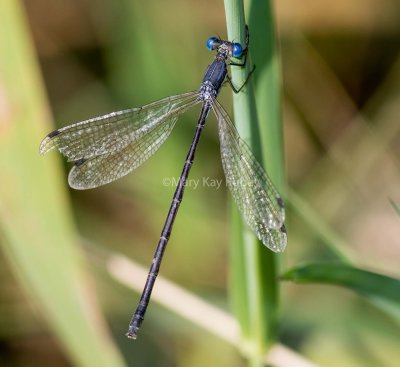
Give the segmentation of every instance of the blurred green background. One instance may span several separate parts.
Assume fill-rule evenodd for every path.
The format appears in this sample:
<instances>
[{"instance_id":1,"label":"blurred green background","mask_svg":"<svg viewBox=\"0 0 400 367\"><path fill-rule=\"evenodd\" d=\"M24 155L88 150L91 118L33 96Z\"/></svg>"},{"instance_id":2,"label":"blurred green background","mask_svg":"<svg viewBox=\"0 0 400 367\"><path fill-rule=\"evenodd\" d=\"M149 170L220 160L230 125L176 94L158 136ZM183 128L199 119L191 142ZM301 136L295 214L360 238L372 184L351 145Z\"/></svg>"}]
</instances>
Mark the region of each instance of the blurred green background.
<instances>
[{"instance_id":1,"label":"blurred green background","mask_svg":"<svg viewBox=\"0 0 400 367\"><path fill-rule=\"evenodd\" d=\"M116 1L39 0L22 2L4 1L0 8L0 169L0 241L3 249L0 253L0 364L6 366L70 366L74 365L141 366L246 366L237 349L153 302L136 343L123 336L139 295L112 278L105 264L110 253L121 253L148 267L174 190L164 179L178 178L194 131L198 110L186 113L159 152L131 175L102 188L80 192L68 189L66 177L70 165L54 153L41 159L37 146L46 133L58 127L115 110L139 106L166 96L197 89L212 55L204 48L207 37L226 34L223 1ZM304 263L328 261L336 257L325 243L327 237L343 244L344 251L359 267L400 278L400 218L394 207L400 205L400 88L400 3L395 0L306 1L298 2L282 0L275 3L281 55L283 83L283 113L288 201L288 247L283 260L283 270ZM359 296L341 288L316 285L300 285L284 282L282 288L280 341L308 359L323 366L397 366L400 356L400 325ZM226 187L188 187L161 270L162 275L218 307L229 310L227 292L229 228ZM191 174L191 179L223 179L215 119L209 118ZM231 110L231 91L224 87L219 98L227 109ZM295 192L314 212L300 211L291 192Z\"/></svg>"}]
</instances>

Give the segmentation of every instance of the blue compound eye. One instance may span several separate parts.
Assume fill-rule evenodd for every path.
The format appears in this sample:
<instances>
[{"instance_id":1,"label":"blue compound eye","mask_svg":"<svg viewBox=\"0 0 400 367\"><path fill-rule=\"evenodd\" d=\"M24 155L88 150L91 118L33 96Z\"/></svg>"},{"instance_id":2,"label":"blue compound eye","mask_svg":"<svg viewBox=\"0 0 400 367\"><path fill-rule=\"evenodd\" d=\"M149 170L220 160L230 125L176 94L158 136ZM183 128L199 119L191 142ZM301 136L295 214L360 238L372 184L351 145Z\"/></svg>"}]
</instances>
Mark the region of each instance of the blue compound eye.
<instances>
[{"instance_id":1,"label":"blue compound eye","mask_svg":"<svg viewBox=\"0 0 400 367\"><path fill-rule=\"evenodd\" d=\"M232 52L232 56L236 58L240 58L243 54L243 50L242 46L238 43L233 43Z\"/></svg>"},{"instance_id":2,"label":"blue compound eye","mask_svg":"<svg viewBox=\"0 0 400 367\"><path fill-rule=\"evenodd\" d=\"M211 50L209 51L214 51L220 44L221 43L219 39L215 37L212 37L207 40L206 45L207 49Z\"/></svg>"}]
</instances>

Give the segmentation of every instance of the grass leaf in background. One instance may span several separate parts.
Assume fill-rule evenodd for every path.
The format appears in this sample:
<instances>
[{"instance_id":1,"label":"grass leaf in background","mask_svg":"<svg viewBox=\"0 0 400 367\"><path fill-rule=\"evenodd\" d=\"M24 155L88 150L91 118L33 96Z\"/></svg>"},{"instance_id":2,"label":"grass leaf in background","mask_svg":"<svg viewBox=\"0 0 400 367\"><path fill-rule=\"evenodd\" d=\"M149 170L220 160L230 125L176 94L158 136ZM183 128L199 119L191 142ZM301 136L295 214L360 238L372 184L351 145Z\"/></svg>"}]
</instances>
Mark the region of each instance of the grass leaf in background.
<instances>
[{"instance_id":1,"label":"grass leaf in background","mask_svg":"<svg viewBox=\"0 0 400 367\"><path fill-rule=\"evenodd\" d=\"M337 285L350 289L359 294L365 297L374 304L386 312L400 323L400 280L391 277L357 268L343 264L312 264L287 270L280 278L286 280L290 280L296 283L315 283Z\"/></svg>"},{"instance_id":2,"label":"grass leaf in background","mask_svg":"<svg viewBox=\"0 0 400 367\"><path fill-rule=\"evenodd\" d=\"M290 188L286 188L286 196L290 202L290 205L296 215L302 218L310 230L318 235L335 256L342 262L354 262L357 258L356 254L352 250L339 235L331 227L311 206L311 205L292 189Z\"/></svg>"},{"instance_id":3,"label":"grass leaf in background","mask_svg":"<svg viewBox=\"0 0 400 367\"><path fill-rule=\"evenodd\" d=\"M400 216L400 206L397 204L391 199L389 199L391 205L397 214Z\"/></svg>"},{"instance_id":4,"label":"grass leaf in background","mask_svg":"<svg viewBox=\"0 0 400 367\"><path fill-rule=\"evenodd\" d=\"M2 28L0 35L0 95L2 101L0 119L0 199L0 215L1 243L15 275L31 297L75 366L124 366L123 360L109 336L86 275L83 255L77 247L77 238L66 193L66 181L61 179L61 167L54 157L40 158L38 151L38 144L50 128L50 116L26 24L26 20L18 0L5 0L0 4L0 21ZM23 336L27 331L25 325L16 321L16 328Z\"/></svg>"}]
</instances>

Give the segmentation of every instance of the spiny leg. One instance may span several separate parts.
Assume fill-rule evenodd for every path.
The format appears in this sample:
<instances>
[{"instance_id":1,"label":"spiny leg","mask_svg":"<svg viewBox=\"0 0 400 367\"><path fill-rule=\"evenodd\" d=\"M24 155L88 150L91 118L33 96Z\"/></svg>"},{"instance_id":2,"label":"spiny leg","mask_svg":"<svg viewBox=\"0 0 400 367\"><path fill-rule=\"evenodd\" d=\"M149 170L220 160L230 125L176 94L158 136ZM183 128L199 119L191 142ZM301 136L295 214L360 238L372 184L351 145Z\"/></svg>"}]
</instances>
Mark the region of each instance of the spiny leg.
<instances>
[{"instance_id":1,"label":"spiny leg","mask_svg":"<svg viewBox=\"0 0 400 367\"><path fill-rule=\"evenodd\" d=\"M228 74L227 76L227 81L230 85L235 94L239 93L242 89L247 83L250 77L253 73L256 67L254 64L253 67L251 71L248 74L245 81L244 82L238 89L233 85L231 78Z\"/></svg>"},{"instance_id":2,"label":"spiny leg","mask_svg":"<svg viewBox=\"0 0 400 367\"><path fill-rule=\"evenodd\" d=\"M232 66L236 66L243 67L246 65L249 42L249 32L247 24L245 27L246 29L246 45L244 50L243 51L244 55L244 59L242 63L230 62L229 65ZM252 69L247 76L246 79L242 85L238 88L235 87L232 82L231 78L228 74L227 77L227 81L230 85L235 94L239 93L242 89L247 83L250 77L254 71L255 70L255 66L254 64Z\"/></svg>"}]
</instances>

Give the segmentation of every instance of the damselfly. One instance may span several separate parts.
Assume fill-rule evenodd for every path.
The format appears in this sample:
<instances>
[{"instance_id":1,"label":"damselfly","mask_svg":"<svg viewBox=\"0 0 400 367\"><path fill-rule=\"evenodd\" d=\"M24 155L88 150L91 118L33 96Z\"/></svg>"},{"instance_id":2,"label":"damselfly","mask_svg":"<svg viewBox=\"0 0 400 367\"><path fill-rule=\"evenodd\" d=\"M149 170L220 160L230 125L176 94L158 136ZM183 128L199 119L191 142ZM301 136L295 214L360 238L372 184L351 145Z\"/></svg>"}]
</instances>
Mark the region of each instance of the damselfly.
<instances>
[{"instance_id":1,"label":"damselfly","mask_svg":"<svg viewBox=\"0 0 400 367\"><path fill-rule=\"evenodd\" d=\"M284 203L268 176L256 159L247 145L240 137L227 113L216 99L223 82L228 81L236 94L243 88L235 89L227 72L227 65L238 66L245 66L248 47L249 37L247 28L246 44L244 48L239 44L212 37L207 40L207 48L211 51L216 51L215 59L207 68L199 90L165 98L145 106L112 113L80 122L54 131L48 134L40 145L40 153L44 154L55 148L74 163L68 177L69 186L79 190L94 188L111 182L126 175L153 155L170 134L179 116L191 107L200 104L201 110L196 131L185 161L183 169L158 243L141 298L129 325L128 337L135 338L144 318L151 294L171 232L176 215L183 196L186 181L194 159L196 149L210 109L217 117L222 162L227 184L238 207L246 222L265 246L275 252L284 251L287 241L287 236L284 224L285 216ZM231 58L242 59L242 63L232 62Z\"/></svg>"}]
</instances>

